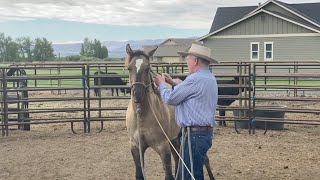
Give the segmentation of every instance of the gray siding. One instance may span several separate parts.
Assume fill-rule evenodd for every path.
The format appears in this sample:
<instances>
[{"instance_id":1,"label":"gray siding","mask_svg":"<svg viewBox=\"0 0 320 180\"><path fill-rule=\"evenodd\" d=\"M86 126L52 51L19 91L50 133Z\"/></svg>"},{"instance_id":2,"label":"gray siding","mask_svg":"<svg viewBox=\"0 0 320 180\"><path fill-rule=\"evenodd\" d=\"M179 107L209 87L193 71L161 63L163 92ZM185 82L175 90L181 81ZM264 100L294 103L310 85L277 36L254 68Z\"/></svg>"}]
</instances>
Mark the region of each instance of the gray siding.
<instances>
[{"instance_id":1,"label":"gray siding","mask_svg":"<svg viewBox=\"0 0 320 180\"><path fill-rule=\"evenodd\" d=\"M260 13L228 28L216 34L215 36L228 35L251 35L272 34L279 34L300 33L309 33L314 32L310 30L289 22L265 13Z\"/></svg>"},{"instance_id":2,"label":"gray siding","mask_svg":"<svg viewBox=\"0 0 320 180\"><path fill-rule=\"evenodd\" d=\"M264 42L273 42L273 61L285 61L316 60L320 60L320 36L314 36L312 37L290 37L258 38L206 38L203 42L205 46L211 48L213 53L213 58L219 61L250 61L250 42L260 42L259 51L259 60L264 62Z\"/></svg>"}]
</instances>

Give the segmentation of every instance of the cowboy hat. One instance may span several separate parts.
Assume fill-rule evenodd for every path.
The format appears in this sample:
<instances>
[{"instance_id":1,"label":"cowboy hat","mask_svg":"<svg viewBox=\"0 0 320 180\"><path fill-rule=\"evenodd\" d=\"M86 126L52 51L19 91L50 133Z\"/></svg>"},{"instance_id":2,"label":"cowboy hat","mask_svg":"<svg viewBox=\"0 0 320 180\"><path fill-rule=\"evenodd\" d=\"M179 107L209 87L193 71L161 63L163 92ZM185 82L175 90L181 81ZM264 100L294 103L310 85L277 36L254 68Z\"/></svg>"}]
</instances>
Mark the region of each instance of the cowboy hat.
<instances>
[{"instance_id":1,"label":"cowboy hat","mask_svg":"<svg viewBox=\"0 0 320 180\"><path fill-rule=\"evenodd\" d=\"M211 49L197 44L192 44L190 48L187 52L182 51L178 51L177 53L183 56L191 55L202 58L212 63L218 63L218 61L217 61L212 58L211 57Z\"/></svg>"}]
</instances>

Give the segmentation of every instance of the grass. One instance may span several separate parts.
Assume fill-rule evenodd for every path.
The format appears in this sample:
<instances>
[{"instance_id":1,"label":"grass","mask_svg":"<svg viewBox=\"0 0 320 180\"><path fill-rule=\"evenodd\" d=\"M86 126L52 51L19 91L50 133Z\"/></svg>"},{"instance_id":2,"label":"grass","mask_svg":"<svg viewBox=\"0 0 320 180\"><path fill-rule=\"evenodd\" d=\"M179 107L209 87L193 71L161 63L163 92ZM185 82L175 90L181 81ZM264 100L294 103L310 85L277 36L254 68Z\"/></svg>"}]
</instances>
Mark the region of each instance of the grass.
<instances>
[{"instance_id":1,"label":"grass","mask_svg":"<svg viewBox=\"0 0 320 180\"><path fill-rule=\"evenodd\" d=\"M266 80L268 81L261 80L257 80L256 83L256 85L294 85L294 81L292 79L291 81L287 80ZM318 80L313 80L309 79L311 80L298 80L296 85L305 86L320 86L320 80L316 79Z\"/></svg>"},{"instance_id":2,"label":"grass","mask_svg":"<svg viewBox=\"0 0 320 180\"><path fill-rule=\"evenodd\" d=\"M74 66L74 68L65 68L58 69L55 67L37 67L37 69L25 69L28 76L35 76L33 75L42 76L48 76L46 75L55 76L79 76L79 79L72 79L50 80L28 80L28 86L31 87L60 87L77 86L82 87L82 81L81 76L87 73L87 69L85 69L85 72L82 72L83 68ZM259 78L261 79L256 80L256 85L294 85L293 77L289 82L288 78L276 79L267 78L266 82L263 78ZM320 79L298 79L297 84L295 85L308 86L320 86ZM120 75L128 75L128 71L127 71L126 67L112 67L108 66L108 72L112 72L116 73ZM103 66L100 67L90 66L90 75L99 70L105 72L105 67ZM160 73L166 69L166 68L159 67L158 69ZM176 68L178 69L173 68L179 72L175 73L181 73L181 68ZM90 78L90 85L93 85L93 78ZM8 64L0 64L3 67L8 66ZM173 69L171 68L170 71ZM10 83L7 84L10 85Z\"/></svg>"}]
</instances>

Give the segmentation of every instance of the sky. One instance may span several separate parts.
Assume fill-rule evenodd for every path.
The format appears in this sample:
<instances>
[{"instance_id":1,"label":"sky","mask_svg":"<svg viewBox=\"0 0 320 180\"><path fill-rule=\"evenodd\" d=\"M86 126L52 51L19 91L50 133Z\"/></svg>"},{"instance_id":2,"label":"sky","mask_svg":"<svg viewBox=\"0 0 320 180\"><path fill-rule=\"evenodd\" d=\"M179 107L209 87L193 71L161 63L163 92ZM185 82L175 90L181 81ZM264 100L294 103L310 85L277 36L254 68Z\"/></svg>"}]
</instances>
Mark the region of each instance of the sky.
<instances>
[{"instance_id":1,"label":"sky","mask_svg":"<svg viewBox=\"0 0 320 180\"><path fill-rule=\"evenodd\" d=\"M102 41L116 41L133 40L156 39L177 38L200 37L206 35L209 31L216 11L218 7L248 6L254 6L267 1L249 0L115 0L14 0L0 0L0 33L3 32L6 36L10 36L14 38L28 36L32 38L43 37L54 43L58 43L81 42L86 37L91 39L96 38ZM283 0L283 2L290 3L301 3L316 2L320 0Z\"/></svg>"}]
</instances>

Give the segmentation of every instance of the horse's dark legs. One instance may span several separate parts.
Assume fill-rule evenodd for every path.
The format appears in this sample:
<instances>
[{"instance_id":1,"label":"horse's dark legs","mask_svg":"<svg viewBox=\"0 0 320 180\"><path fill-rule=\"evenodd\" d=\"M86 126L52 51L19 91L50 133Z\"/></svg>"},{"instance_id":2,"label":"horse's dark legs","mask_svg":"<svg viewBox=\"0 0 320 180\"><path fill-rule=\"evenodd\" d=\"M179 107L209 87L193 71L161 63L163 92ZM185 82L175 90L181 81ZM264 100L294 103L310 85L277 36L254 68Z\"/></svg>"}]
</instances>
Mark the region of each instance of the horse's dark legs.
<instances>
[{"instance_id":1,"label":"horse's dark legs","mask_svg":"<svg viewBox=\"0 0 320 180\"><path fill-rule=\"evenodd\" d=\"M219 110L219 115L222 119L222 116L224 120L225 116L225 110ZM222 125L226 127L227 125L226 126L226 121L219 121L219 126L223 126Z\"/></svg>"},{"instance_id":2,"label":"horse's dark legs","mask_svg":"<svg viewBox=\"0 0 320 180\"><path fill-rule=\"evenodd\" d=\"M171 150L171 152L173 156L175 163L175 175L177 172L179 160L179 157L175 151L174 150L172 146L170 146ZM180 148L180 141L178 136L177 138L176 138L172 140L171 141L173 145L177 152L179 152Z\"/></svg>"},{"instance_id":3,"label":"horse's dark legs","mask_svg":"<svg viewBox=\"0 0 320 180\"><path fill-rule=\"evenodd\" d=\"M98 96L99 94L99 90L96 88L94 88L94 92L95 96Z\"/></svg>"},{"instance_id":4,"label":"horse's dark legs","mask_svg":"<svg viewBox=\"0 0 320 180\"><path fill-rule=\"evenodd\" d=\"M211 170L210 164L208 156L206 156L206 158L204 162L204 164L207 170L210 180L215 180L215 179Z\"/></svg>"},{"instance_id":5,"label":"horse's dark legs","mask_svg":"<svg viewBox=\"0 0 320 180\"><path fill-rule=\"evenodd\" d=\"M165 170L165 180L174 180L174 178L172 174L172 167L171 158L170 145L167 143L159 147L160 148L155 149L158 154L159 154L162 161L164 172Z\"/></svg>"},{"instance_id":6,"label":"horse's dark legs","mask_svg":"<svg viewBox=\"0 0 320 180\"><path fill-rule=\"evenodd\" d=\"M116 93L118 97L119 95L119 91L118 93L119 89L120 88L116 88Z\"/></svg>"},{"instance_id":7,"label":"horse's dark legs","mask_svg":"<svg viewBox=\"0 0 320 180\"><path fill-rule=\"evenodd\" d=\"M131 152L135 163L136 169L136 180L144 180L144 179L141 166L139 151L139 148L135 147L137 146L132 146L131 148ZM144 161L144 154L146 150L146 148L142 148L142 153L143 163Z\"/></svg>"}]
</instances>

